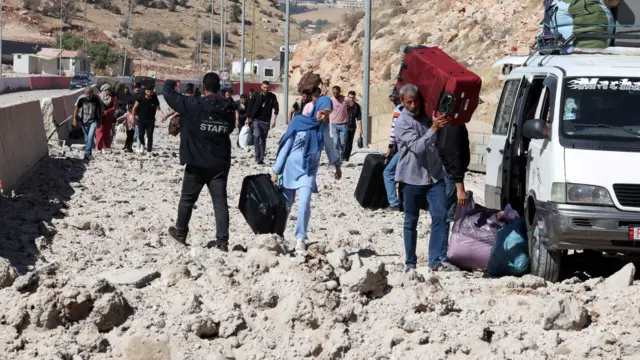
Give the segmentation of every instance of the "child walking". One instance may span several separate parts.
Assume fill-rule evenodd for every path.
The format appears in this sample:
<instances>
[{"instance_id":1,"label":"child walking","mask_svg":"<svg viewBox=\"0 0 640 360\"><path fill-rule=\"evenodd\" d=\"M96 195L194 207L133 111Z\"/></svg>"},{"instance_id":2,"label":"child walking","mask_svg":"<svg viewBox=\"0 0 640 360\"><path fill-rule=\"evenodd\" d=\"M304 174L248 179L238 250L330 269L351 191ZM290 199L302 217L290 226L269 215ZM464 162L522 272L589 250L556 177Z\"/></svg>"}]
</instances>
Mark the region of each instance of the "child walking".
<instances>
[{"instance_id":1,"label":"child walking","mask_svg":"<svg viewBox=\"0 0 640 360\"><path fill-rule=\"evenodd\" d=\"M335 166L335 179L339 180L342 176L340 158L336 153L330 136L328 123L332 105L331 99L325 96L318 98L311 113L307 116L296 114L289 125L287 131L280 141L275 165L272 170L272 179L275 184L278 180L278 176L282 174L282 184L283 192L290 205L294 202L297 192L299 197L298 204L298 214L295 234L296 240L295 249L298 256L306 255L307 233L310 215L310 205L312 193L318 193L316 178L323 147L327 153L330 164Z\"/></svg>"}]
</instances>

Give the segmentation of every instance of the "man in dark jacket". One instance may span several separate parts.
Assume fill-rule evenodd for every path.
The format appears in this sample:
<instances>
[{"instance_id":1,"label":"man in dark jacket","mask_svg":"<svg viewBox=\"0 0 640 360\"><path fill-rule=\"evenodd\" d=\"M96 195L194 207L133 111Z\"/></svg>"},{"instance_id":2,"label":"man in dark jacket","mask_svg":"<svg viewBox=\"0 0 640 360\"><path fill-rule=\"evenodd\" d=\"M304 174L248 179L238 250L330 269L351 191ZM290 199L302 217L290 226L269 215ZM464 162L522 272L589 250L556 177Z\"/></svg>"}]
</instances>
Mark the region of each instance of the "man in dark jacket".
<instances>
[{"instance_id":1,"label":"man in dark jacket","mask_svg":"<svg viewBox=\"0 0 640 360\"><path fill-rule=\"evenodd\" d=\"M228 251L229 227L229 213L227 199L227 179L231 164L231 146L230 135L234 128L235 115L230 103L220 95L220 79L216 73L208 73L203 78L204 97L183 96L175 90L175 82L169 79L165 82L163 92L167 104L182 116L180 152L180 164L186 164L179 205L176 226L168 228L170 236L180 243L185 244L189 230L188 226L194 205L204 185L208 187L213 203L216 226L216 236L215 247L223 251Z\"/></svg>"},{"instance_id":2,"label":"man in dark jacket","mask_svg":"<svg viewBox=\"0 0 640 360\"><path fill-rule=\"evenodd\" d=\"M276 123L276 119L279 112L279 106L276 95L269 91L269 81L264 81L261 85L261 92L257 94L251 99L247 113L247 122L251 122L253 131L255 153L257 164L264 164L264 160L266 148L266 142L269 130L275 127Z\"/></svg>"},{"instance_id":3,"label":"man in dark jacket","mask_svg":"<svg viewBox=\"0 0 640 360\"><path fill-rule=\"evenodd\" d=\"M453 219L457 205L462 205L466 204L467 198L464 183L464 177L470 162L470 152L468 132L465 125L450 125L446 126L437 133L438 152L445 169L447 175L445 178L446 187L447 215L445 226L447 230L447 234L450 227L450 223Z\"/></svg>"}]
</instances>

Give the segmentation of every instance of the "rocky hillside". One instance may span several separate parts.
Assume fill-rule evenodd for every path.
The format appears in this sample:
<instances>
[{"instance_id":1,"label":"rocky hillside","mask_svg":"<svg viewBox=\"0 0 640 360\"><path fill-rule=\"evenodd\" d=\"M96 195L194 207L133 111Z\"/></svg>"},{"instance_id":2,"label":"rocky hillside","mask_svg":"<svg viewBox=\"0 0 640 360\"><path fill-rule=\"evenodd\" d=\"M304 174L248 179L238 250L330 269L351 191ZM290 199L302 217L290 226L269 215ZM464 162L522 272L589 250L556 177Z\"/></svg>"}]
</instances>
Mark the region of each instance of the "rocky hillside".
<instances>
[{"instance_id":1,"label":"rocky hillside","mask_svg":"<svg viewBox=\"0 0 640 360\"><path fill-rule=\"evenodd\" d=\"M205 33L201 48L203 71L208 70L209 58L210 0L134 0L130 39L134 40L135 33L140 30L160 32L160 36L149 37L144 46L135 43L128 50L128 55L134 57L136 71L144 73L154 71L160 76L197 74L197 43L196 39L198 19L200 24L200 31ZM48 0L9 0L4 3L5 18L4 39L55 44L59 29L59 2ZM276 0L255 0L246 2L246 34L245 57L249 59L279 58L279 45L284 43L284 13L280 11ZM86 5L86 33L89 42L95 44L108 43L115 52L123 54L127 40L126 24L129 6L129 0L87 0ZM241 0L226 0L227 53L225 60L227 64L240 59L241 29ZM80 0L63 0L64 32L83 38L85 34L85 2ZM219 64L220 0L215 0L214 5L214 41L213 62L216 70ZM98 72L109 73L107 69Z\"/></svg>"},{"instance_id":2,"label":"rocky hillside","mask_svg":"<svg viewBox=\"0 0 640 360\"><path fill-rule=\"evenodd\" d=\"M528 54L538 32L543 8L543 0L527 0L516 2L505 0L469 0L465 1L449 0L389 0L381 7L373 10L371 30L371 84L391 84L397 73L403 55L399 50L402 45L416 45L437 46L483 77L483 99L487 104L478 110L477 115L486 118L489 114L489 107L497 101L496 91L499 86L495 71L491 71L491 64L509 54ZM342 25L299 45L290 67L294 85L306 72L314 72L321 75L326 86L338 85L361 92L363 67L362 62L364 25L362 13L346 16ZM390 111L390 105L383 101L386 106L372 108L373 112ZM387 86L380 86L380 101L386 94Z\"/></svg>"}]
</instances>

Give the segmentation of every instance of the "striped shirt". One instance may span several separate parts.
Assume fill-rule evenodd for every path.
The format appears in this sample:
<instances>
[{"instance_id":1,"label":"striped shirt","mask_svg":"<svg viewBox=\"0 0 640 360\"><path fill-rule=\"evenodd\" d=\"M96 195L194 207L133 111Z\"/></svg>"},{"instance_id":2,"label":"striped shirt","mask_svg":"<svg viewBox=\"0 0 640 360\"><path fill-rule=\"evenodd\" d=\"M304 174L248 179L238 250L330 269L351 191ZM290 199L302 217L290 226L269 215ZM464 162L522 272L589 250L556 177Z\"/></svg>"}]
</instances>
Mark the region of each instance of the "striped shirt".
<instances>
[{"instance_id":1,"label":"striped shirt","mask_svg":"<svg viewBox=\"0 0 640 360\"><path fill-rule=\"evenodd\" d=\"M405 107L401 104L394 109L392 123L389 140L389 147L394 147L396 143L395 126L397 120L404 108Z\"/></svg>"}]
</instances>

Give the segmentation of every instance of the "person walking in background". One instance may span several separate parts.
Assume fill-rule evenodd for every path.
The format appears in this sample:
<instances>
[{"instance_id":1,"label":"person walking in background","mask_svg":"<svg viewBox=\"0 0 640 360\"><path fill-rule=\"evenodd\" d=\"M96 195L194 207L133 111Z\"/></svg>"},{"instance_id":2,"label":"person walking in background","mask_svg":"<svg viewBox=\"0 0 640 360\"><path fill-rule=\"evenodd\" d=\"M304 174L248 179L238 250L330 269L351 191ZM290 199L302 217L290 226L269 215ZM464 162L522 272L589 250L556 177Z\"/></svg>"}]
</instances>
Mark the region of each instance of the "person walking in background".
<instances>
[{"instance_id":1,"label":"person walking in background","mask_svg":"<svg viewBox=\"0 0 640 360\"><path fill-rule=\"evenodd\" d=\"M247 117L247 111L248 99L247 95L243 94L241 94L239 100L235 105L238 115L238 119L236 125L236 127L239 131L243 125L246 121Z\"/></svg>"},{"instance_id":2,"label":"person walking in background","mask_svg":"<svg viewBox=\"0 0 640 360\"><path fill-rule=\"evenodd\" d=\"M348 125L348 132L346 144L342 157L342 161L349 161L352 152L353 144L356 132L358 131L360 137L363 134L362 129L362 116L361 109L360 105L356 102L356 95L355 91L349 91L348 95L348 99L350 103L347 109L348 111L348 116L349 120Z\"/></svg>"},{"instance_id":3,"label":"person walking in background","mask_svg":"<svg viewBox=\"0 0 640 360\"><path fill-rule=\"evenodd\" d=\"M279 106L276 95L269 91L270 82L264 80L261 85L261 93L255 94L250 103L247 122L251 122L253 130L255 154L257 164L263 165L266 149L266 143L269 130L275 127L276 123L276 119L279 112Z\"/></svg>"},{"instance_id":4,"label":"person walking in background","mask_svg":"<svg viewBox=\"0 0 640 360\"><path fill-rule=\"evenodd\" d=\"M97 128L96 133L96 146L99 151L110 148L111 140L111 130L113 126L114 116L118 106L117 98L113 95L110 84L104 84L100 89L101 92L99 96L102 102L104 110L100 124Z\"/></svg>"},{"instance_id":5,"label":"person walking in background","mask_svg":"<svg viewBox=\"0 0 640 360\"><path fill-rule=\"evenodd\" d=\"M203 79L205 97L199 99L182 95L175 90L174 80L167 80L164 85L163 94L167 104L178 112L183 118L180 134L180 164L185 165L184 176L178 210L176 225L169 228L169 235L181 244L186 244L186 239L189 232L189 224L194 206L203 187L207 184L211 197L215 216L216 240L212 246L222 251L228 251L229 231L229 212L227 200L227 181L231 163L231 145L230 136L235 121L234 112L229 101L219 94L220 88L220 79L216 73L207 73Z\"/></svg>"},{"instance_id":6,"label":"person walking in background","mask_svg":"<svg viewBox=\"0 0 640 360\"><path fill-rule=\"evenodd\" d=\"M235 115L235 128L239 128L240 124L239 115L237 104L233 99L232 96L233 91L231 88L227 87L224 91L224 96L230 103L234 111Z\"/></svg>"},{"instance_id":7,"label":"person walking in background","mask_svg":"<svg viewBox=\"0 0 640 360\"><path fill-rule=\"evenodd\" d=\"M86 87L84 97L80 97L77 101L73 117L73 126L78 127L78 112L81 111L81 123L85 138L85 151L84 160L89 161L93 160L92 151L96 129L100 124L102 112L102 101L95 95L92 87Z\"/></svg>"},{"instance_id":8,"label":"person walking in background","mask_svg":"<svg viewBox=\"0 0 640 360\"><path fill-rule=\"evenodd\" d=\"M447 236L445 232L445 224L447 216L446 186L445 181L446 174L440 158L436 144L437 132L450 123L445 117L431 118L424 113L422 105L422 98L416 86L412 84L405 84L400 91L400 95L404 108L397 120L395 129L400 157L398 161L395 181L403 183L404 211L404 244L406 257L405 264L408 272L415 270L417 263L416 249L417 241L417 228L420 210L425 200L428 201L431 218L431 226L428 256L428 265L433 270L458 270L455 266L449 262L447 255Z\"/></svg>"},{"instance_id":9,"label":"person walking in background","mask_svg":"<svg viewBox=\"0 0 640 360\"><path fill-rule=\"evenodd\" d=\"M333 97L331 98L333 105L333 110L331 114L331 132L336 153L342 155L345 149L348 133L348 114L347 107L350 103L341 93L341 88L337 86L332 87Z\"/></svg>"},{"instance_id":10,"label":"person walking in background","mask_svg":"<svg viewBox=\"0 0 640 360\"><path fill-rule=\"evenodd\" d=\"M329 128L327 123L333 102L327 97L320 97L316 102L313 110L309 116L299 115L294 116L285 134L280 141L275 165L272 170L272 181L277 184L278 176L282 174L282 186L284 194L290 204L294 203L297 191L299 197L298 206L298 214L295 235L296 239L295 248L297 256L304 256L306 252L308 226L310 217L310 205L312 193L318 193L316 178L322 150L325 149L330 163L336 167L335 178L339 180L342 175L339 155L335 151L330 139Z\"/></svg>"},{"instance_id":11,"label":"person walking in background","mask_svg":"<svg viewBox=\"0 0 640 360\"><path fill-rule=\"evenodd\" d=\"M302 115L310 115L318 98L322 96L320 88L316 87L311 93L311 97L310 95L311 100L310 102L306 104L302 112Z\"/></svg>"},{"instance_id":12,"label":"person walking in background","mask_svg":"<svg viewBox=\"0 0 640 360\"><path fill-rule=\"evenodd\" d=\"M249 101L251 101L255 95L255 90L252 88L250 88L249 91Z\"/></svg>"},{"instance_id":13,"label":"person walking in background","mask_svg":"<svg viewBox=\"0 0 640 360\"><path fill-rule=\"evenodd\" d=\"M145 134L147 134L146 150L150 153L152 152L153 144L153 135L155 127L156 113L163 117L164 115L160 108L160 104L157 96L154 91L153 87L146 87L144 96L139 97L134 105L132 113L134 117L138 117L139 140L142 147L138 150L141 154L144 150L145 142Z\"/></svg>"},{"instance_id":14,"label":"person walking in background","mask_svg":"<svg viewBox=\"0 0 640 360\"><path fill-rule=\"evenodd\" d=\"M287 125L292 121L293 116L302 114L304 108L307 104L311 102L311 95L310 91L305 89L301 92L301 97L295 101L293 105L288 114Z\"/></svg>"},{"instance_id":15,"label":"person walking in background","mask_svg":"<svg viewBox=\"0 0 640 360\"><path fill-rule=\"evenodd\" d=\"M437 132L437 140L438 152L447 174L445 178L446 183L447 217L445 225L446 233L448 243L449 228L455 214L457 205L465 205L467 201L467 197L464 182L464 177L470 162L470 152L468 131L464 124L458 125L448 125Z\"/></svg>"},{"instance_id":16,"label":"person walking in background","mask_svg":"<svg viewBox=\"0 0 640 360\"><path fill-rule=\"evenodd\" d=\"M400 102L397 87L393 86L389 93L389 99L395 106L393 114L392 123L390 131L389 142L385 157L386 165L383 174L385 187L389 204L388 211L400 211L400 203L396 189L396 183L395 179L396 175L396 169L399 157L398 155L395 128L397 120L404 108L404 107Z\"/></svg>"}]
</instances>

